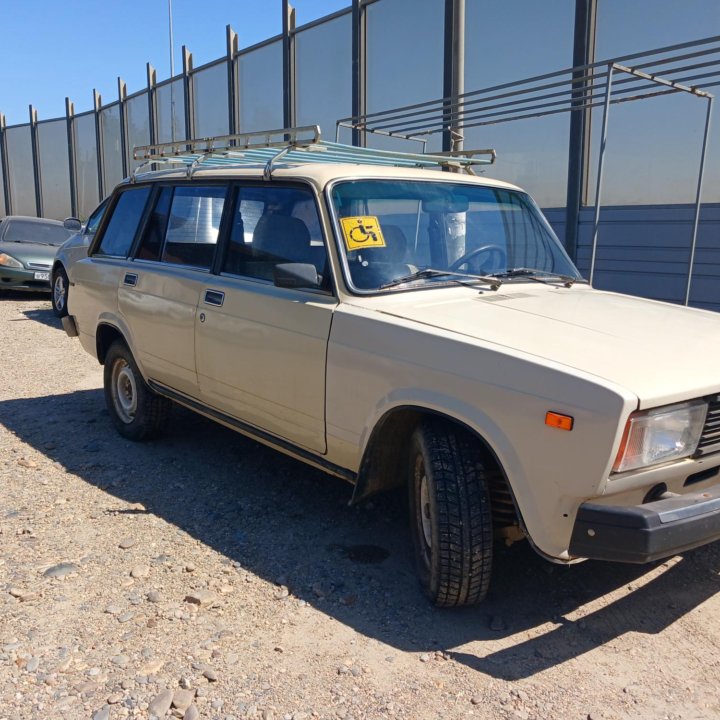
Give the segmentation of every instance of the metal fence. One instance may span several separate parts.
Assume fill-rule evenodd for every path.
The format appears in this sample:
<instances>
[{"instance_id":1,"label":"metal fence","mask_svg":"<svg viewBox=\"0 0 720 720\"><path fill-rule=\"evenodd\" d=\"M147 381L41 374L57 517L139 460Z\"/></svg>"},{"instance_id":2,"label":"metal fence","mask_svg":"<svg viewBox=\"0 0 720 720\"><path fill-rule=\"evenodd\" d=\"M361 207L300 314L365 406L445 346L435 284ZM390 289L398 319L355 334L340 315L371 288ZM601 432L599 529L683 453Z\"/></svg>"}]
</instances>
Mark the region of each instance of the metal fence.
<instances>
[{"instance_id":1,"label":"metal fence","mask_svg":"<svg viewBox=\"0 0 720 720\"><path fill-rule=\"evenodd\" d=\"M595 46L608 47L608 35L601 26L610 27L618 4L611 0L587 0L541 4L534 0L516 0L499 4L465 0L353 0L346 9L298 27L289 0L282 0L283 32L251 47L240 49L237 34L228 25L224 56L196 68L189 48L182 47L182 73L160 81L154 68L147 64L146 84L139 92L128 93L125 83L118 78L116 97L103 98L94 90L91 111L75 113L74 103L67 98L65 117L41 121L31 105L29 123L8 126L0 113L0 214L22 214L61 218L68 215L87 217L102 198L135 167L131 148L152 143L294 125L320 124L329 140L338 118L361 117L385 109L449 96L460 87L470 91L568 67L588 66L595 62ZM580 210L593 202L590 170L594 161L591 140L598 138L597 127L591 127L592 109L576 110L566 115L512 123L512 134L497 135L509 126L493 125L468 130L467 146L498 146L500 162L491 172L528 188L545 208L565 208L564 240L572 253L577 246ZM720 17L720 7L715 0L688 0L694 11L676 8L669 0L636 0L627 11L661 2L697 27L712 27ZM720 201L719 143L712 138L706 198ZM651 196L650 203L693 202L680 195L677 163L686 153L675 144L675 185ZM652 12L641 17L634 50L662 45L655 40ZM357 128L351 136L355 144L376 143ZM454 49L464 41L466 49L461 63ZM685 145L694 156L697 144L695 136ZM610 170L624 177L611 157ZM686 174L694 176L696 164L693 159ZM442 143L445 150L452 139L447 132ZM618 190L608 204L627 194ZM603 57L623 57L623 53L603 53ZM617 188L614 175L607 186ZM459 21L467 9L467 23Z\"/></svg>"},{"instance_id":2,"label":"metal fence","mask_svg":"<svg viewBox=\"0 0 720 720\"><path fill-rule=\"evenodd\" d=\"M118 77L117 97L106 103L97 91L93 91L93 110L76 114L73 101L67 98L65 117L39 121L35 107L30 106L30 123L9 126L0 112L0 216L11 214L61 218L71 215L86 218L105 195L137 166L131 155L133 147L153 143L290 126L312 117L312 122L334 127L335 119L353 111L350 88L352 59L348 49L344 72L332 60L333 44L349 44L356 12L364 13L368 5L382 0L368 0L300 27L295 26L295 13L287 0L283 0L283 33L248 48L239 49L237 33L227 25L225 56L196 68L189 48L182 46L182 73L158 82L156 70L147 63L147 87L129 95L125 82ZM330 86L347 86L347 92L329 93L321 82L325 75ZM323 97L312 99L311 77ZM309 90L300 99L298 90L306 86Z\"/></svg>"}]
</instances>

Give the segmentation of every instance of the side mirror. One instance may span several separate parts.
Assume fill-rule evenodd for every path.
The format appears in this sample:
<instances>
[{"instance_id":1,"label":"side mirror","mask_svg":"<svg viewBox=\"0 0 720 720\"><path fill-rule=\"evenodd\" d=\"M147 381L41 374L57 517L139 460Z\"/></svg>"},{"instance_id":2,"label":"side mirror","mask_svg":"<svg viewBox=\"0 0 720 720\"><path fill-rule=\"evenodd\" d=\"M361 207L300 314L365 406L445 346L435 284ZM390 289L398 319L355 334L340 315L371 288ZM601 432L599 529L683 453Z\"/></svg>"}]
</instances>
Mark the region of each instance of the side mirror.
<instances>
[{"instance_id":1,"label":"side mirror","mask_svg":"<svg viewBox=\"0 0 720 720\"><path fill-rule=\"evenodd\" d=\"M314 265L303 263L282 263L275 266L273 279L276 286L284 288L314 288L319 289L321 286L321 279Z\"/></svg>"},{"instance_id":2,"label":"side mirror","mask_svg":"<svg viewBox=\"0 0 720 720\"><path fill-rule=\"evenodd\" d=\"M77 218L73 217L67 217L63 222L63 227L67 230L71 232L78 232L82 229L82 225L81 221Z\"/></svg>"}]
</instances>

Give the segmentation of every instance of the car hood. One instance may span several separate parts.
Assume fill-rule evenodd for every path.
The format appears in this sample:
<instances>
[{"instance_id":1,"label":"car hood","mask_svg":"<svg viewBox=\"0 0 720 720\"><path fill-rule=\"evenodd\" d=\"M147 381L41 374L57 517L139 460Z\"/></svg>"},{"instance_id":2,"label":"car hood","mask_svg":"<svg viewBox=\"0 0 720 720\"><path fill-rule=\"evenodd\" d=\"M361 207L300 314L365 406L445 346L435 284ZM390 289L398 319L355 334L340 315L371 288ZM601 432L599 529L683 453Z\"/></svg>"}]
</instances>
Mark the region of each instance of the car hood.
<instances>
[{"instance_id":1,"label":"car hood","mask_svg":"<svg viewBox=\"0 0 720 720\"><path fill-rule=\"evenodd\" d=\"M31 262L51 266L54 258L60 246L50 246L31 243L0 242L0 252L5 253L24 263Z\"/></svg>"},{"instance_id":2,"label":"car hood","mask_svg":"<svg viewBox=\"0 0 720 720\"><path fill-rule=\"evenodd\" d=\"M584 285L576 285L571 288L525 283L506 284L498 292L463 289L438 289L372 298L379 302L374 308L387 314L457 333L568 366L621 386L638 396L640 407L650 407L720 392L720 316L714 313L623 295L598 291Z\"/></svg>"}]
</instances>

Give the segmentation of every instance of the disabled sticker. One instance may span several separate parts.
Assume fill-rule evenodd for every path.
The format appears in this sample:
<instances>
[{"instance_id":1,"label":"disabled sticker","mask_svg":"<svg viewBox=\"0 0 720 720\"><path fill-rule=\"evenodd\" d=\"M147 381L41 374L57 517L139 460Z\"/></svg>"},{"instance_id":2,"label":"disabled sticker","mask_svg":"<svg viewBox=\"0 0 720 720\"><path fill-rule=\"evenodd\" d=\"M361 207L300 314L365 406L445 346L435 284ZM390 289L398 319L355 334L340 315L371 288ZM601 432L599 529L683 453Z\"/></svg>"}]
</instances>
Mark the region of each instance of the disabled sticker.
<instances>
[{"instance_id":1,"label":"disabled sticker","mask_svg":"<svg viewBox=\"0 0 720 720\"><path fill-rule=\"evenodd\" d=\"M378 218L375 216L355 216L342 218L341 222L345 243L348 250L355 250L367 248L387 247L381 230Z\"/></svg>"}]
</instances>

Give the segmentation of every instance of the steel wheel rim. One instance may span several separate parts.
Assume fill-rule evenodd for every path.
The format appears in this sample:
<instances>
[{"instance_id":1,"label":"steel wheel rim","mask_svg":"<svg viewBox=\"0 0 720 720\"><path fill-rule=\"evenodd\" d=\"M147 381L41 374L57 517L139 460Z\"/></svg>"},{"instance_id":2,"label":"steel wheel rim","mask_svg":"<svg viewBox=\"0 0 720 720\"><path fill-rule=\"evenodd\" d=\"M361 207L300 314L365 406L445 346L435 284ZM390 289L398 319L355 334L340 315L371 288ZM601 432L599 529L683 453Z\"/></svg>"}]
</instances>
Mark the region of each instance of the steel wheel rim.
<instances>
[{"instance_id":1,"label":"steel wheel rim","mask_svg":"<svg viewBox=\"0 0 720 720\"><path fill-rule=\"evenodd\" d=\"M55 280L53 288L53 294L56 308L61 311L63 310L65 306L66 288L65 281L62 275L58 274Z\"/></svg>"},{"instance_id":2,"label":"steel wheel rim","mask_svg":"<svg viewBox=\"0 0 720 720\"><path fill-rule=\"evenodd\" d=\"M427 476L423 468L420 480L419 497L419 506L418 510L421 528L426 547L428 551L432 549L432 524L430 500L429 486Z\"/></svg>"},{"instance_id":3,"label":"steel wheel rim","mask_svg":"<svg viewBox=\"0 0 720 720\"><path fill-rule=\"evenodd\" d=\"M112 390L114 403L117 414L124 423L129 424L134 420L137 409L137 387L134 374L127 362L123 359L118 359L113 367L112 382Z\"/></svg>"}]
</instances>

